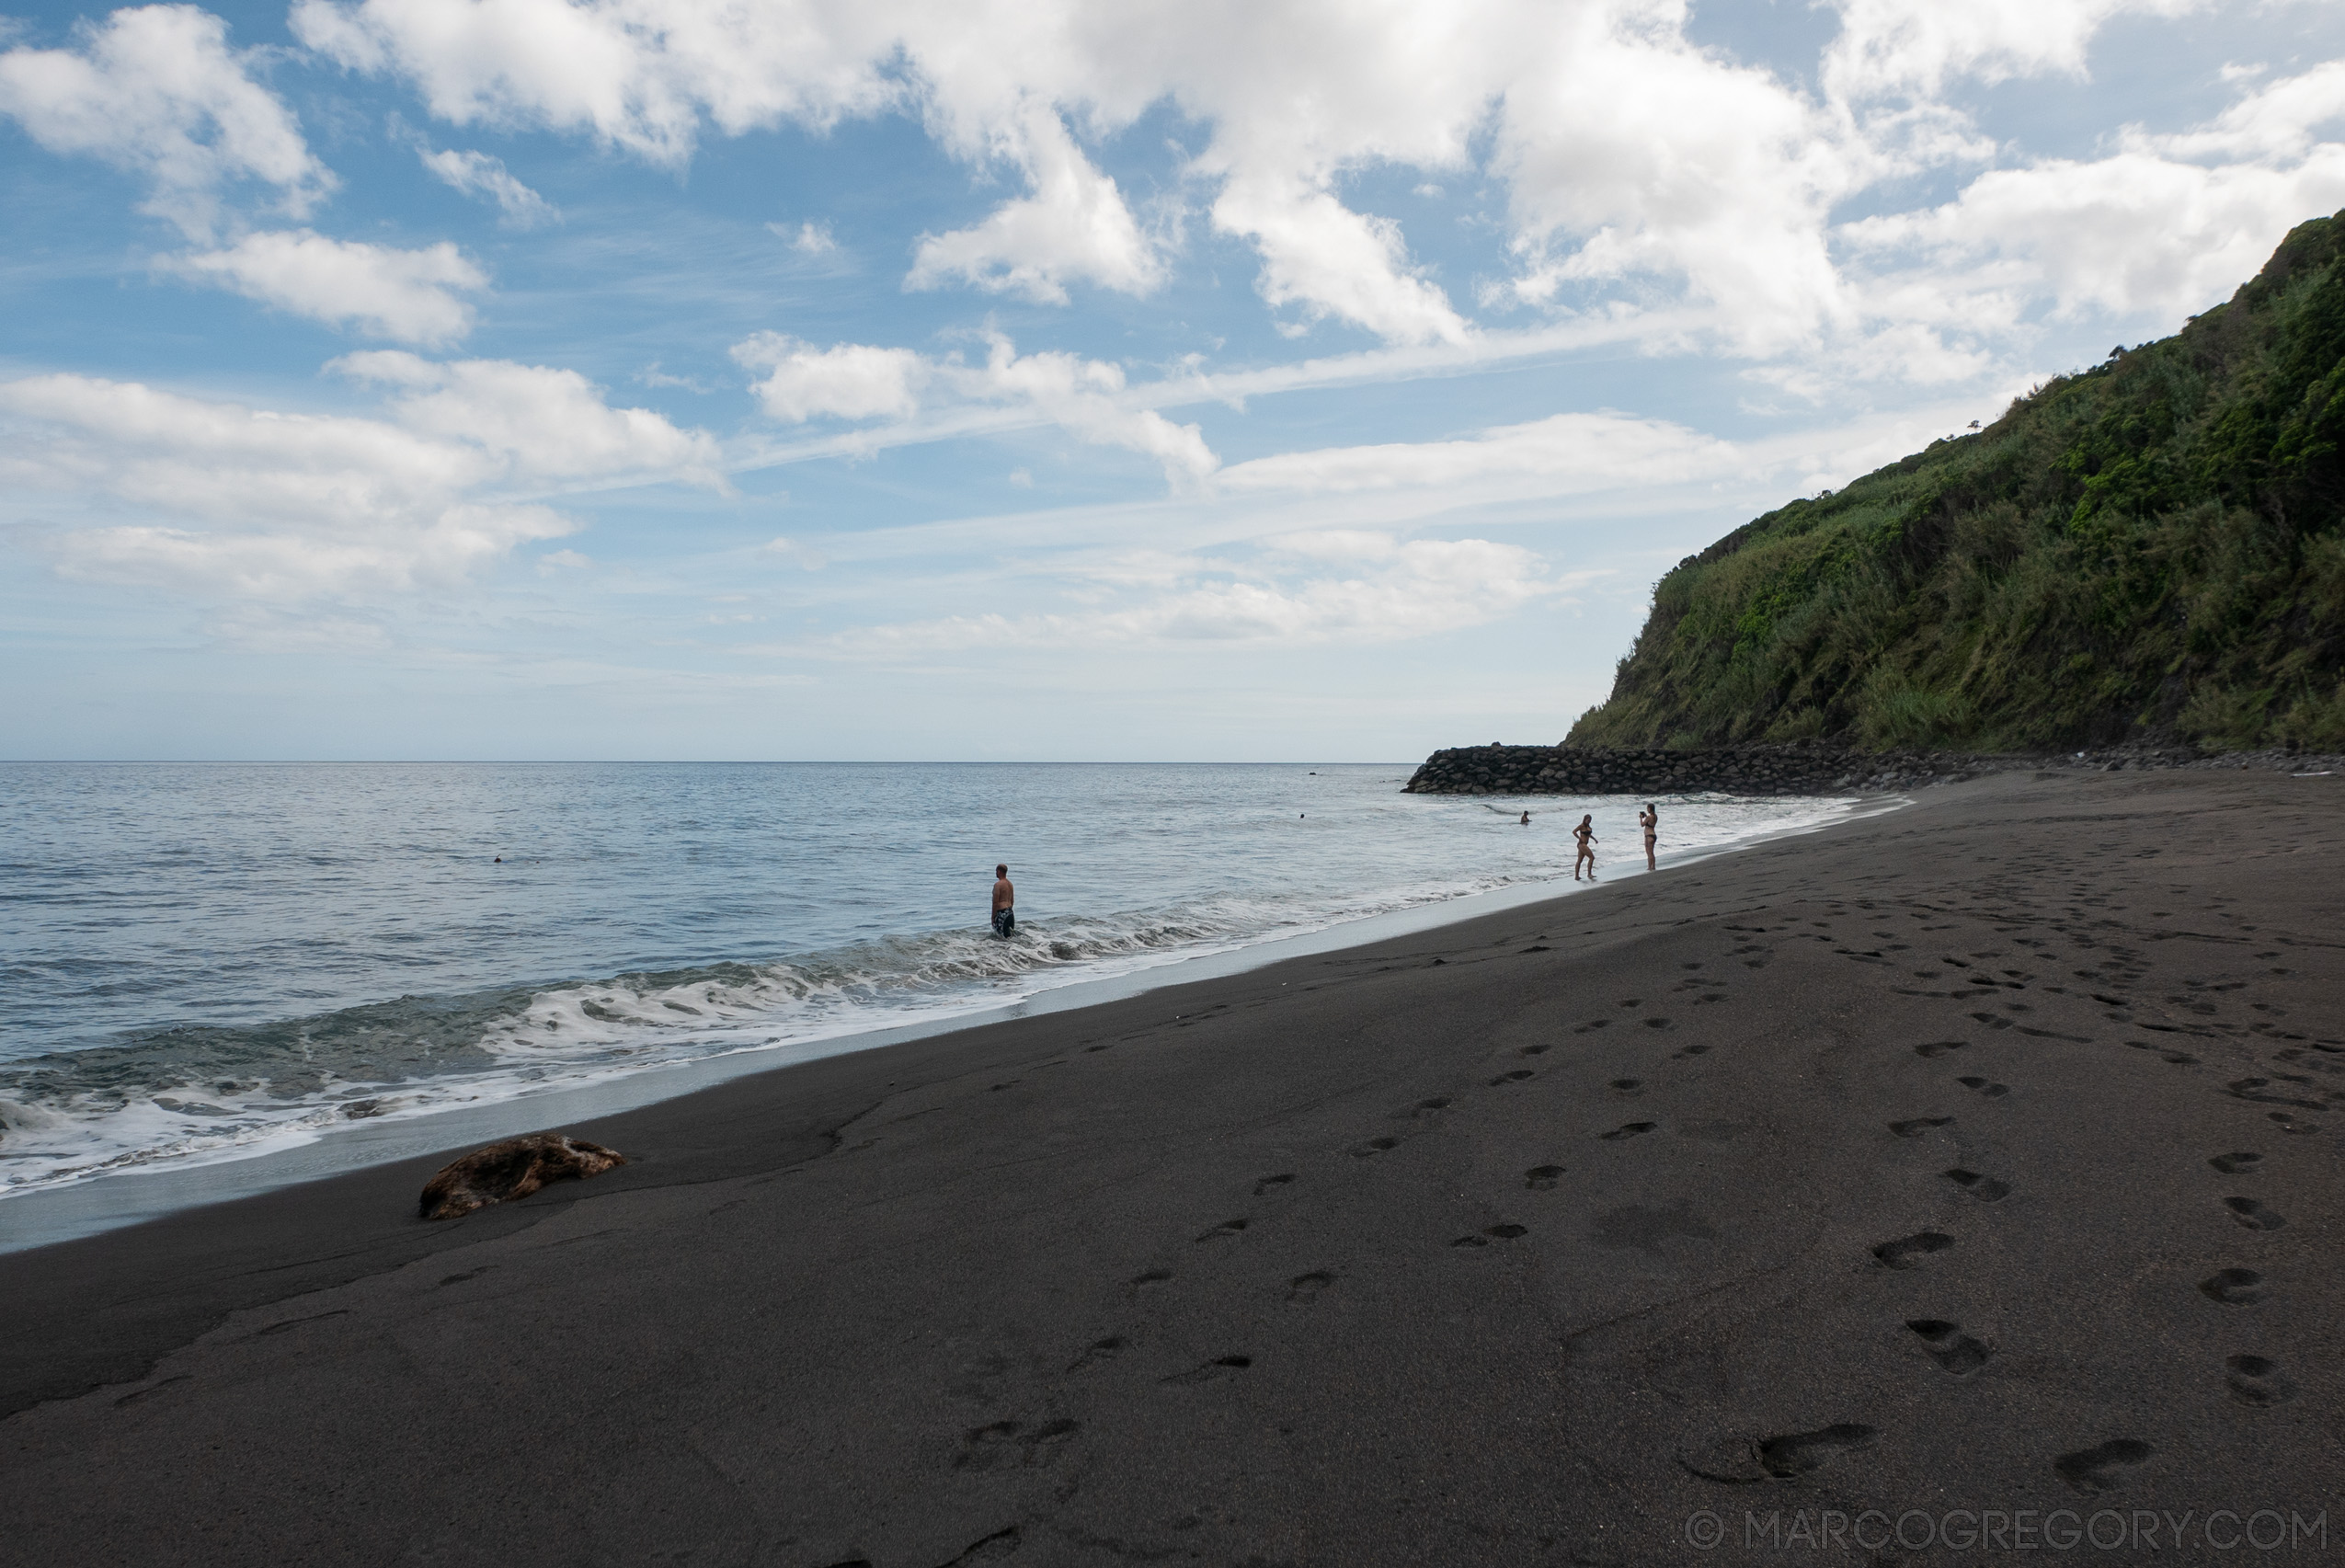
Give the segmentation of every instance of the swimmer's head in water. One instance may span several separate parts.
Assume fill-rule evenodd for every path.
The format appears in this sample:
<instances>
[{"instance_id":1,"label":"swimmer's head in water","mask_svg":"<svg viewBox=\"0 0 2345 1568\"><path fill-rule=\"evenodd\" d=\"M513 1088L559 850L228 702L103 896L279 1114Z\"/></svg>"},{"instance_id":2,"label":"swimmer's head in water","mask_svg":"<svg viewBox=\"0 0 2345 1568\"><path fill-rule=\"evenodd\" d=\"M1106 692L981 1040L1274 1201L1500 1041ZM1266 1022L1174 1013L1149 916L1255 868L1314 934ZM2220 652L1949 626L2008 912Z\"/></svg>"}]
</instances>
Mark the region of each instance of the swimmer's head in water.
<instances>
[{"instance_id":1,"label":"swimmer's head in water","mask_svg":"<svg viewBox=\"0 0 2345 1568\"><path fill-rule=\"evenodd\" d=\"M998 876L1006 877L1008 871L1006 864L997 864L996 872Z\"/></svg>"}]
</instances>

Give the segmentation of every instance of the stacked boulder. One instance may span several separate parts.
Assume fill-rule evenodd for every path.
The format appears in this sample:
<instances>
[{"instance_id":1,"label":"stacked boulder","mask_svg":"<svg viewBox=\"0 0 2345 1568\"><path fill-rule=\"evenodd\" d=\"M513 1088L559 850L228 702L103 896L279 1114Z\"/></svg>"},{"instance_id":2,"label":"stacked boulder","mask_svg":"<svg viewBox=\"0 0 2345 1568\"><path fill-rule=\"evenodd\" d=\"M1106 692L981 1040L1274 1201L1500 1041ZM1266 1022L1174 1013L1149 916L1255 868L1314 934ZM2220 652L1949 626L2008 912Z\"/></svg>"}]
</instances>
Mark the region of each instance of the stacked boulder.
<instances>
[{"instance_id":1,"label":"stacked boulder","mask_svg":"<svg viewBox=\"0 0 2345 1568\"><path fill-rule=\"evenodd\" d=\"M1819 744L1757 745L1706 750L1622 749L1597 747L1491 745L1436 751L1405 785L1406 792L1472 795L1674 795L1711 792L1745 795L1784 795L1898 790L1962 778L1994 768L1998 759L1912 752L1870 752Z\"/></svg>"},{"instance_id":2,"label":"stacked boulder","mask_svg":"<svg viewBox=\"0 0 2345 1568\"><path fill-rule=\"evenodd\" d=\"M2259 770L2313 776L2345 776L2345 756L2282 750L2206 755L2186 747L2142 744L2049 754L1870 751L1818 741L1686 750L1491 745L1436 751L1413 775L1404 789L1410 793L1471 795L1661 795L1703 793L1756 795L1874 794L1901 791L1996 773L2033 770L2043 778L2064 773L2185 768Z\"/></svg>"}]
</instances>

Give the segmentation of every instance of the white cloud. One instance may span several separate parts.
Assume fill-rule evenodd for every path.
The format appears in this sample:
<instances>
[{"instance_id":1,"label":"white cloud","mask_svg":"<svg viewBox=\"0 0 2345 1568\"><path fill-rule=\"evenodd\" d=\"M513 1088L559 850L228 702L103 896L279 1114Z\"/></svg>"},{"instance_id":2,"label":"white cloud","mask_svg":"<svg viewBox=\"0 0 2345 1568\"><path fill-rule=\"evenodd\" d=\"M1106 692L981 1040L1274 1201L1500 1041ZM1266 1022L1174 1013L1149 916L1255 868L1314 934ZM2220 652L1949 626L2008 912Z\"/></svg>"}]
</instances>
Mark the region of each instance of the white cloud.
<instances>
[{"instance_id":1,"label":"white cloud","mask_svg":"<svg viewBox=\"0 0 2345 1568\"><path fill-rule=\"evenodd\" d=\"M1670 423L1608 413L1559 414L1535 422L1493 429L1470 439L1334 448L1279 454L1233 465L1220 472L1216 484L1224 490L1326 493L1462 485L1520 477L1537 480L1541 494L1564 494L1679 482L1740 472L1750 464L1734 444Z\"/></svg>"},{"instance_id":2,"label":"white cloud","mask_svg":"<svg viewBox=\"0 0 2345 1568\"><path fill-rule=\"evenodd\" d=\"M487 361L439 366L394 350L350 357L343 367L398 388L386 418L285 413L86 376L52 375L0 383L0 415L12 428L0 477L19 497L40 491L78 502L83 510L141 513L142 521L47 532L40 545L68 575L143 583L200 595L277 602L450 587L498 562L520 544L572 532L576 523L511 487L623 477L711 484L716 448L705 434L681 431L643 410L610 410L575 372Z\"/></svg>"},{"instance_id":3,"label":"white cloud","mask_svg":"<svg viewBox=\"0 0 2345 1568\"><path fill-rule=\"evenodd\" d=\"M440 150L418 146L417 152L425 167L444 184L463 193L483 197L494 201L502 212L506 223L513 228L527 228L559 220L561 214L537 192L513 176L499 158L475 151Z\"/></svg>"},{"instance_id":4,"label":"white cloud","mask_svg":"<svg viewBox=\"0 0 2345 1568\"><path fill-rule=\"evenodd\" d=\"M248 73L253 56L230 51L224 21L193 6L176 5L117 10L102 24L81 23L73 50L11 49L0 54L0 110L17 119L33 139L53 153L93 156L146 179L151 190L145 210L173 221L192 237L208 237L216 221L223 188L249 179L273 188L283 208L300 216L335 183L333 176L310 154L292 112Z\"/></svg>"},{"instance_id":5,"label":"white cloud","mask_svg":"<svg viewBox=\"0 0 2345 1568\"><path fill-rule=\"evenodd\" d=\"M1020 356L1008 338L990 333L985 361L972 365L957 352L932 359L907 349L843 344L822 349L769 331L735 345L733 357L747 368L769 372L751 386L770 417L795 424L818 418L912 420L923 415L948 416L997 409L1020 421L1053 423L1088 443L1136 451L1156 458L1175 482L1201 480L1219 465L1195 425L1178 425L1127 398L1124 372L1115 365L1056 351Z\"/></svg>"},{"instance_id":6,"label":"white cloud","mask_svg":"<svg viewBox=\"0 0 2345 1568\"><path fill-rule=\"evenodd\" d=\"M296 0L289 17L294 34L305 46L353 70L406 74L418 84L433 114L457 124L532 123L584 132L656 161L677 164L691 155L704 116L727 135L793 121L819 128L899 101L902 86L887 73L893 31L877 7L801 5L716 6L677 0L628 4L597 0L365 0L346 6L328 0Z\"/></svg>"},{"instance_id":7,"label":"white cloud","mask_svg":"<svg viewBox=\"0 0 2345 1568\"><path fill-rule=\"evenodd\" d=\"M1045 105L1032 104L1010 124L1002 154L1022 166L1033 194L1002 205L974 227L922 237L905 287L932 290L955 279L989 292L1012 292L1041 303L1068 303L1065 281L1076 279L1137 296L1150 293L1163 281L1163 266L1126 204L1115 181L1093 166L1070 138L1058 112Z\"/></svg>"},{"instance_id":8,"label":"white cloud","mask_svg":"<svg viewBox=\"0 0 2345 1568\"><path fill-rule=\"evenodd\" d=\"M1959 75L1990 83L2049 74L2084 76L2088 45L2100 28L2119 14L2173 16L2202 8L2205 0L1970 0L1950 5L1939 0L1834 0L1843 29L1825 56L1825 82L1836 97L1858 99L1901 94L1936 96Z\"/></svg>"},{"instance_id":9,"label":"white cloud","mask_svg":"<svg viewBox=\"0 0 2345 1568\"><path fill-rule=\"evenodd\" d=\"M1500 620L1535 602L1565 594L1586 577L1558 578L1527 549L1484 540L1403 540L1376 530L1302 532L1270 541L1247 562L1149 555L1103 564L1090 578L1139 591L1122 595L1128 602L1061 613L960 617L866 628L834 638L821 652L886 661L974 647L1101 648L1149 645L1298 646L1392 641L1431 635Z\"/></svg>"},{"instance_id":10,"label":"white cloud","mask_svg":"<svg viewBox=\"0 0 2345 1568\"><path fill-rule=\"evenodd\" d=\"M1161 288L1177 254L1181 200L1256 251L1258 292L1294 334L1322 319L1363 328L1391 345L1467 347L1481 334L1399 223L1351 195L1356 176L1405 168L1417 188L1482 175L1496 186L1515 271L1479 291L1485 305L1653 316L1655 346L1715 345L1750 359L1816 358L1920 325L1938 337L1913 362L1921 380L1976 361L1977 344L1948 338L1913 266L1939 280L1984 255L2009 263L1985 280L1998 310L1971 331L2017 333L2047 288L2064 309L2182 297L2209 269L2236 267L2232 232L2263 242L2326 198L2322 128L2334 119L2335 73L2325 67L2263 93L2183 140L2119 148L2204 175L2092 162L1994 167L1966 193L1964 212L2005 226L2008 246L1919 215L1836 232L1830 214L1852 197L1934 167L2007 159L1946 95L1962 84L2083 75L2095 38L2121 15L2176 16L2203 0L1833 0L1841 23L1813 90L1691 40L1687 0L1380 0L1366 6L1297 0L1200 14L1176 0L1138 0L1108 15L1070 0L967 0L952 6L852 6L806 0L739 6L702 0L297 0L292 24L305 45L349 68L408 78L438 116L455 123L572 130L670 166L689 159L700 137L791 124L821 132L852 116L916 113L944 150L980 171L1014 170L1024 188L971 224L922 237L903 280L910 289L961 287L1061 303L1077 284L1144 296ZM2177 198L2201 215L2144 278L2110 282L2040 260L2067 198L2102 212ZM1102 162L1116 134L1165 108L1205 134L1153 231ZM794 378L894 372L839 361L772 378L784 418ZM811 256L833 242L815 222L776 231ZM495 195L494 171L468 164L454 173ZM1700 335L1679 337L1686 305L1710 312ZM2202 240L2218 260L2187 265L2180 249Z\"/></svg>"},{"instance_id":11,"label":"white cloud","mask_svg":"<svg viewBox=\"0 0 2345 1568\"><path fill-rule=\"evenodd\" d=\"M819 571L828 565L828 556L821 551L785 536L778 536L759 548L761 553L809 571Z\"/></svg>"},{"instance_id":12,"label":"white cloud","mask_svg":"<svg viewBox=\"0 0 2345 1568\"><path fill-rule=\"evenodd\" d=\"M1264 295L1413 341L1456 339L1465 327L1438 290L1408 264L1396 228L1341 205L1333 183L1345 165L1403 153L1458 166L1491 87L1463 60L1424 58L1424 45L1454 50L1456 29L1418 15L1400 28L1303 7L1248 8L1201 29L1192 7L1161 4L1104 15L1077 6L992 1L911 13L801 3L717 9L681 0L298 0L292 23L303 43L353 69L398 74L416 81L435 113L456 123L537 124L584 131L658 161L688 158L704 122L729 135L788 121L822 130L847 116L915 108L958 157L1020 168L1029 189L973 227L929 237L907 280L918 288L955 281L1056 301L1071 280L1141 294L1158 286L1162 259L1115 186L1072 142L1067 118L1112 132L1166 97L1224 125L1198 169L1228 183L1215 223L1253 239L1265 256Z\"/></svg>"},{"instance_id":13,"label":"white cloud","mask_svg":"<svg viewBox=\"0 0 2345 1568\"><path fill-rule=\"evenodd\" d=\"M1842 286L1825 245L1825 218L1834 201L1861 183L1866 163L1847 146L1836 118L1764 72L1725 64L1670 36L1628 27L1629 18L1591 16L1525 53L1498 120L1493 166L1507 177L1514 247L1526 268L1515 286L1518 297L1538 303L1561 303L1569 285L1678 279L1695 300L1716 304L1737 348L1764 354L1802 343L1847 316Z\"/></svg>"},{"instance_id":14,"label":"white cloud","mask_svg":"<svg viewBox=\"0 0 2345 1568\"><path fill-rule=\"evenodd\" d=\"M681 430L653 410L609 407L593 383L575 371L489 360L435 362L399 350L375 350L344 356L329 367L353 378L398 389L391 403L402 426L432 437L478 446L500 459L509 474L526 480L562 482L637 474L721 488L718 445L705 432Z\"/></svg>"},{"instance_id":15,"label":"white cloud","mask_svg":"<svg viewBox=\"0 0 2345 1568\"><path fill-rule=\"evenodd\" d=\"M1841 235L1859 253L1889 260L1905 258L1928 293L1963 297L1974 320L1987 304L2008 320L2046 295L2065 317L2089 310L2173 318L2217 302L2256 271L2282 235L2302 219L2345 206L2345 143L2316 141L2315 132L2345 120L2345 67L2331 63L2265 86L2203 126L2168 135L2129 130L2113 155L2094 160L2047 159L2028 166L1990 170L1970 183L1956 200L1934 209L1870 218L1844 227Z\"/></svg>"},{"instance_id":16,"label":"white cloud","mask_svg":"<svg viewBox=\"0 0 2345 1568\"><path fill-rule=\"evenodd\" d=\"M486 288L487 276L449 241L413 250L334 239L303 230L251 233L225 249L172 257L161 265L189 277L216 283L253 299L334 326L351 326L370 336L428 346L443 346L467 336L474 323L474 308L456 294Z\"/></svg>"},{"instance_id":17,"label":"white cloud","mask_svg":"<svg viewBox=\"0 0 2345 1568\"><path fill-rule=\"evenodd\" d=\"M1216 227L1251 238L1264 256L1257 289L1270 306L1298 305L1311 318L1335 317L1367 328L1391 343L1459 342L1470 332L1442 290L1411 267L1398 223L1353 211L1324 191L1309 189L1286 179L1231 179L1211 212Z\"/></svg>"},{"instance_id":18,"label":"white cloud","mask_svg":"<svg viewBox=\"0 0 2345 1568\"><path fill-rule=\"evenodd\" d=\"M2209 124L2186 132L2159 136L2131 129L2122 140L2130 148L2181 159L2201 160L2229 158L2282 162L2305 159L2317 152L2316 131L2345 126L2345 63L2332 60L2297 75L2275 81L2226 109Z\"/></svg>"},{"instance_id":19,"label":"white cloud","mask_svg":"<svg viewBox=\"0 0 2345 1568\"><path fill-rule=\"evenodd\" d=\"M732 356L746 368L770 372L751 386L769 416L796 424L817 418L909 419L920 406L921 392L930 378L930 367L917 352L907 349L841 344L823 349L776 333L761 332L734 347Z\"/></svg>"},{"instance_id":20,"label":"white cloud","mask_svg":"<svg viewBox=\"0 0 2345 1568\"><path fill-rule=\"evenodd\" d=\"M806 256L815 257L831 254L837 251L838 246L829 223L808 221L800 223L795 230L782 223L767 223L769 231L788 241L792 248Z\"/></svg>"}]
</instances>

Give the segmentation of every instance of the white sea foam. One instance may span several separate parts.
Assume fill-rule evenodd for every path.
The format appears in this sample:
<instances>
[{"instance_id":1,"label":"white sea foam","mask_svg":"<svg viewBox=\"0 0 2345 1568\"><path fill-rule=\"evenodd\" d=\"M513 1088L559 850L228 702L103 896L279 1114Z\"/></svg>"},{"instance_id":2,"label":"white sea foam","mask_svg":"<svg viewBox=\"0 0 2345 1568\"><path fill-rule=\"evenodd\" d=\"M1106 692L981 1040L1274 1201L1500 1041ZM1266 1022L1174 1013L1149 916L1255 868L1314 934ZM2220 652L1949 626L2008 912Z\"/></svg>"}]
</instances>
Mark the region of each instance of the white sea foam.
<instances>
[{"instance_id":1,"label":"white sea foam","mask_svg":"<svg viewBox=\"0 0 2345 1568\"><path fill-rule=\"evenodd\" d=\"M1328 808L1298 852L1261 822L1222 839L1249 850L1249 863L1201 876L1152 845L1127 853L1138 883L1174 883L1178 895L1152 906L1058 913L1027 922L1006 943L978 928L914 931L840 942L770 959L613 972L601 979L420 994L279 1021L125 1031L109 1038L0 1063L0 1194L30 1191L113 1173L246 1157L320 1139L360 1121L404 1120L713 1057L794 1048L996 1008L1058 987L1167 966L1398 910L1563 876L1570 850L1559 824L1543 835L1493 835L1496 815L1470 801L1392 801L1384 777L1349 816ZM1692 800L1666 807L1674 852L1814 825L1841 814L1846 802ZM1596 802L1600 827L1623 841L1633 803ZM1209 802L1202 824L1182 818L1182 830L1216 845ZM1523 806L1551 816L1551 802L1510 803L1504 827ZM1337 876L1322 832L1341 835ZM671 874L689 894L689 865Z\"/></svg>"}]
</instances>

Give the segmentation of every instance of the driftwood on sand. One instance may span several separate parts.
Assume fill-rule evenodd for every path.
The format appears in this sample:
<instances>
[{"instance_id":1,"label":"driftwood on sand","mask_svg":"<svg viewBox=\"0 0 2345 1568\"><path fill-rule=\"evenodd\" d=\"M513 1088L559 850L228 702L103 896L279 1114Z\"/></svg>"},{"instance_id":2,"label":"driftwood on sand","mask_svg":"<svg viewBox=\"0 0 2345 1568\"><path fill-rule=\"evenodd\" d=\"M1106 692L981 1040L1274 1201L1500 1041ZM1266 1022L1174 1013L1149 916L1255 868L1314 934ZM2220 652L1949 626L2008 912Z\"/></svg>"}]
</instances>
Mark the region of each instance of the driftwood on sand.
<instances>
[{"instance_id":1,"label":"driftwood on sand","mask_svg":"<svg viewBox=\"0 0 2345 1568\"><path fill-rule=\"evenodd\" d=\"M624 1157L605 1147L558 1134L537 1134L508 1139L472 1151L439 1171L422 1190L419 1207L422 1218L433 1220L458 1218L491 1204L526 1197L552 1181L589 1177L626 1163Z\"/></svg>"}]
</instances>

